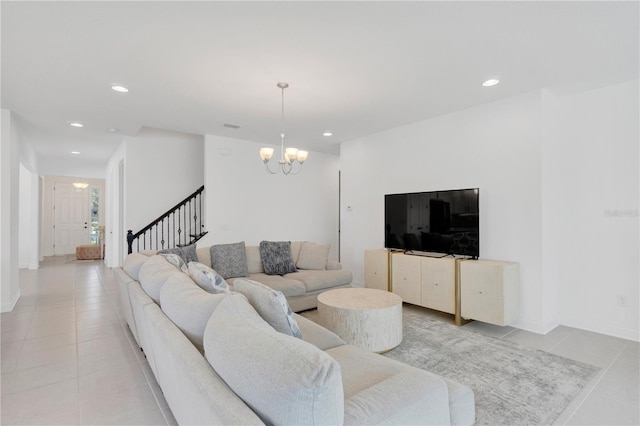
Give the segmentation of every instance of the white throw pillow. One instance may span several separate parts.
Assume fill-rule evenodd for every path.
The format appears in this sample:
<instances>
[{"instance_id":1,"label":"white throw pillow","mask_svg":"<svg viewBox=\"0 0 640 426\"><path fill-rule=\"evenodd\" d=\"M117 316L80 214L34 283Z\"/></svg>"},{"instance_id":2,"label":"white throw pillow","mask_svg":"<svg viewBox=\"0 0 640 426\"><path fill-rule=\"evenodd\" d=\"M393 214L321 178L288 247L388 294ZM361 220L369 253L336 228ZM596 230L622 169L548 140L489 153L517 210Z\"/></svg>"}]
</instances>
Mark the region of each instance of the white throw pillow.
<instances>
[{"instance_id":1,"label":"white throw pillow","mask_svg":"<svg viewBox=\"0 0 640 426\"><path fill-rule=\"evenodd\" d=\"M165 258L170 264L174 266L183 273L188 274L188 269L187 265L181 256L173 253L168 254L164 253L166 254L158 254L161 256Z\"/></svg>"},{"instance_id":2,"label":"white throw pillow","mask_svg":"<svg viewBox=\"0 0 640 426\"><path fill-rule=\"evenodd\" d=\"M198 262L188 262L188 272L190 276L201 288L210 293L228 293L230 290L228 285L224 278L214 270L203 264Z\"/></svg>"},{"instance_id":3,"label":"white throw pillow","mask_svg":"<svg viewBox=\"0 0 640 426\"><path fill-rule=\"evenodd\" d=\"M271 325L276 330L285 334L299 338L303 337L294 318L293 313L283 293L258 282L246 279L236 279L234 282L234 291L244 294L249 302L265 321Z\"/></svg>"},{"instance_id":4,"label":"white throw pillow","mask_svg":"<svg viewBox=\"0 0 640 426\"><path fill-rule=\"evenodd\" d=\"M321 244L310 242L304 242L301 247L299 255L295 266L300 269L315 270L325 270L326 268L330 248L330 244Z\"/></svg>"}]
</instances>

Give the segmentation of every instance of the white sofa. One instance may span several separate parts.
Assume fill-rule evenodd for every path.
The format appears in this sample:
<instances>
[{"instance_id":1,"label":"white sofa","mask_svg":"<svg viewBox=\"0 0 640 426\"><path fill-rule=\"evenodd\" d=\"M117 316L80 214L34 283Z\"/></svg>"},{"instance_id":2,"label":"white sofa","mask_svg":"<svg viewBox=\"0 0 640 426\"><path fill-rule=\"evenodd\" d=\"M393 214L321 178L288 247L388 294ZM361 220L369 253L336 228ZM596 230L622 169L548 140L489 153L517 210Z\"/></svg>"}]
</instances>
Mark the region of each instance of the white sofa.
<instances>
[{"instance_id":1,"label":"white sofa","mask_svg":"<svg viewBox=\"0 0 640 426\"><path fill-rule=\"evenodd\" d=\"M293 314L302 334L301 339L276 331L255 310L244 295L237 293L211 294L198 287L190 277L173 266L162 256L129 255L123 268L115 268L122 312L132 333L147 357L152 370L177 421L181 424L434 424L473 424L475 419L474 397L470 389L458 383L344 343L338 336L301 316Z\"/></svg>"}]
</instances>

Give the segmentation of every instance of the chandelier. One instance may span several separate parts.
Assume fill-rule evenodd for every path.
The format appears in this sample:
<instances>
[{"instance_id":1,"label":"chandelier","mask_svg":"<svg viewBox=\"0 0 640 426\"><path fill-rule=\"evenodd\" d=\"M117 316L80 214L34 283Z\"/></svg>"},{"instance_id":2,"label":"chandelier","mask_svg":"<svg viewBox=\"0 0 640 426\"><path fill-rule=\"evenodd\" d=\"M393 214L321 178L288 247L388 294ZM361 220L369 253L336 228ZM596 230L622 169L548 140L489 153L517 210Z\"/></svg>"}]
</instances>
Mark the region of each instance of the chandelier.
<instances>
[{"instance_id":1,"label":"chandelier","mask_svg":"<svg viewBox=\"0 0 640 426\"><path fill-rule=\"evenodd\" d=\"M260 156L267 169L270 174L275 174L281 171L286 175L295 175L301 171L301 167L308 157L308 152L291 147L285 149L284 146L285 135L284 128L284 90L289 87L288 83L281 82L276 85L281 89L282 93L281 122L281 131L280 135L281 141L281 155L278 163L280 166L280 170L276 167L274 171L269 167L269 162L272 157L275 149L271 147L264 147L260 149ZM294 167L297 162L298 167Z\"/></svg>"}]
</instances>

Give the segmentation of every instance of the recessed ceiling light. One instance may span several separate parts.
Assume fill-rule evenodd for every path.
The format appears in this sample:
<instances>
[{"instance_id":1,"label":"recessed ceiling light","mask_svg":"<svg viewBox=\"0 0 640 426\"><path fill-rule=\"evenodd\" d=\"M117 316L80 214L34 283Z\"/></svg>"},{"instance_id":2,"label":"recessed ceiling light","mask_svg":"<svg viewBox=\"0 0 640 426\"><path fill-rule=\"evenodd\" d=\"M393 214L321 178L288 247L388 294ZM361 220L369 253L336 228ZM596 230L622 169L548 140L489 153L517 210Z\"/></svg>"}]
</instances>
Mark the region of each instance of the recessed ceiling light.
<instances>
[{"instance_id":1,"label":"recessed ceiling light","mask_svg":"<svg viewBox=\"0 0 640 426\"><path fill-rule=\"evenodd\" d=\"M119 129L117 128L111 128L110 127L109 132L114 133L118 133L119 131Z\"/></svg>"},{"instance_id":2,"label":"recessed ceiling light","mask_svg":"<svg viewBox=\"0 0 640 426\"><path fill-rule=\"evenodd\" d=\"M333 135L332 132L328 131L327 131L323 133L323 136L328 137L332 136Z\"/></svg>"},{"instance_id":3,"label":"recessed ceiling light","mask_svg":"<svg viewBox=\"0 0 640 426\"><path fill-rule=\"evenodd\" d=\"M81 153L77 151L71 151L71 154L78 155Z\"/></svg>"},{"instance_id":4,"label":"recessed ceiling light","mask_svg":"<svg viewBox=\"0 0 640 426\"><path fill-rule=\"evenodd\" d=\"M69 122L69 124L70 126L80 128L84 126L82 123L78 122Z\"/></svg>"},{"instance_id":5,"label":"recessed ceiling light","mask_svg":"<svg viewBox=\"0 0 640 426\"><path fill-rule=\"evenodd\" d=\"M488 87L493 86L499 83L499 80L497 79L491 79L484 81L482 84L483 86Z\"/></svg>"},{"instance_id":6,"label":"recessed ceiling light","mask_svg":"<svg viewBox=\"0 0 640 426\"><path fill-rule=\"evenodd\" d=\"M126 93L130 90L129 89L123 86L119 85L112 85L111 87L114 91L122 93Z\"/></svg>"}]
</instances>

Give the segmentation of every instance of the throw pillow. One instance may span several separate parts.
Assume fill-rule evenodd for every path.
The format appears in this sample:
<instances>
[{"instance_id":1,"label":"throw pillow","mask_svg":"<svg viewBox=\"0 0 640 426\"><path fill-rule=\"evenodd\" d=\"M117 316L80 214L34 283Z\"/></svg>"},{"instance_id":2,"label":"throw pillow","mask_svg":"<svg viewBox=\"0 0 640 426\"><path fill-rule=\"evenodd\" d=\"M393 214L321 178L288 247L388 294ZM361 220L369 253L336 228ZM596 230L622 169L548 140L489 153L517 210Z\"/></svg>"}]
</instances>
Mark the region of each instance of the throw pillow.
<instances>
[{"instance_id":1,"label":"throw pillow","mask_svg":"<svg viewBox=\"0 0 640 426\"><path fill-rule=\"evenodd\" d=\"M192 244L187 246L181 247L177 247L158 251L157 254L176 254L182 258L186 264L192 261L198 261L196 249L196 244Z\"/></svg>"},{"instance_id":2,"label":"throw pillow","mask_svg":"<svg viewBox=\"0 0 640 426\"><path fill-rule=\"evenodd\" d=\"M325 270L326 268L330 248L330 244L319 244L311 242L304 242L301 247L297 262L296 267L300 269L315 270Z\"/></svg>"},{"instance_id":3,"label":"throw pillow","mask_svg":"<svg viewBox=\"0 0 640 426\"><path fill-rule=\"evenodd\" d=\"M224 279L231 278L248 276L248 269L244 241L236 243L213 245L210 250L212 268L218 272Z\"/></svg>"},{"instance_id":4,"label":"throw pillow","mask_svg":"<svg viewBox=\"0 0 640 426\"><path fill-rule=\"evenodd\" d=\"M187 265L181 256L171 253L169 254L160 254L160 256L164 257L168 262L174 266L183 273L188 274L188 270Z\"/></svg>"},{"instance_id":5,"label":"throw pillow","mask_svg":"<svg viewBox=\"0 0 640 426\"><path fill-rule=\"evenodd\" d=\"M278 242L262 241L259 246L264 270L267 275L282 275L298 271L297 270L292 256L291 247L291 243L288 241Z\"/></svg>"},{"instance_id":6,"label":"throw pillow","mask_svg":"<svg viewBox=\"0 0 640 426\"><path fill-rule=\"evenodd\" d=\"M267 286L258 282L246 279L239 279L234 281L234 291L245 295L249 302L265 321L271 325L276 330L285 334L300 338L303 338L286 298L281 291L274 290Z\"/></svg>"},{"instance_id":7,"label":"throw pillow","mask_svg":"<svg viewBox=\"0 0 640 426\"><path fill-rule=\"evenodd\" d=\"M188 272L191 278L203 289L210 293L226 293L230 292L229 286L222 276L214 270L203 264L198 262L189 262L188 267Z\"/></svg>"},{"instance_id":8,"label":"throw pillow","mask_svg":"<svg viewBox=\"0 0 640 426\"><path fill-rule=\"evenodd\" d=\"M213 368L233 391L256 413L265 424L300 425L342 425L345 419L345 399L339 363L327 353L307 342L277 332L270 327L240 295L232 293L224 298L213 312L205 329L204 341L205 357Z\"/></svg>"}]
</instances>

